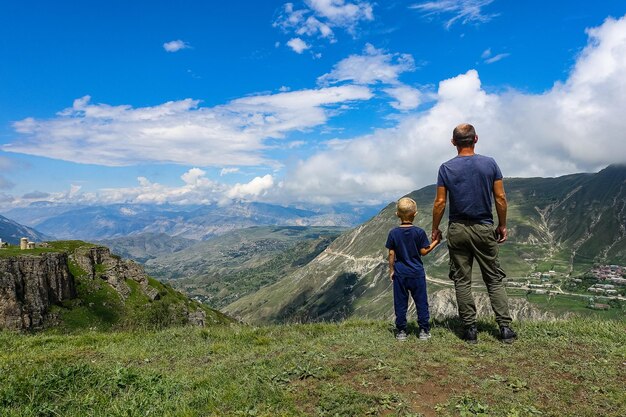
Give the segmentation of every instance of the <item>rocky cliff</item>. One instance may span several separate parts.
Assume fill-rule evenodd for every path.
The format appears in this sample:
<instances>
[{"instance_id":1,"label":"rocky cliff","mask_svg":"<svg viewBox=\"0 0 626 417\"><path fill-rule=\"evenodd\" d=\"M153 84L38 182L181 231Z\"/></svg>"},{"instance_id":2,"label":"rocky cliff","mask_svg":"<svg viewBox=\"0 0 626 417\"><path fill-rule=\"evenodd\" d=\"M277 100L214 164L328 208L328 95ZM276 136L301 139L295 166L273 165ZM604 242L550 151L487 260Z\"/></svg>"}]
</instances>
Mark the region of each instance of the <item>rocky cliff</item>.
<instances>
[{"instance_id":1,"label":"rocky cliff","mask_svg":"<svg viewBox=\"0 0 626 417\"><path fill-rule=\"evenodd\" d=\"M133 293L128 281L137 282L139 292L151 302L161 299L161 294L158 289L151 285L147 276L142 266L131 260L124 259L112 254L109 248L102 246L83 246L76 249L70 259L75 262L81 272L85 272L88 278L94 280L101 280L113 287L124 303ZM178 309L177 314L184 316L182 323L200 326L207 324L206 311L183 301L176 308L170 304L168 308L173 315L173 309Z\"/></svg>"},{"instance_id":2,"label":"rocky cliff","mask_svg":"<svg viewBox=\"0 0 626 417\"><path fill-rule=\"evenodd\" d=\"M81 269L86 272L91 279L101 279L105 281L115 289L123 300L127 299L131 293L131 289L126 282L127 279L133 280L139 284L142 291L150 300L156 300L159 296L158 290L148 285L148 279L143 269L143 267L133 261L120 258L111 254L109 248L102 246L94 246L90 247L80 247L73 253L72 258Z\"/></svg>"},{"instance_id":3,"label":"rocky cliff","mask_svg":"<svg viewBox=\"0 0 626 417\"><path fill-rule=\"evenodd\" d=\"M16 256L0 258L0 329L10 329L19 330L39 327L43 325L51 305L70 299L76 295L74 278L68 268L68 257L66 253L45 253L38 256Z\"/></svg>"},{"instance_id":4,"label":"rocky cliff","mask_svg":"<svg viewBox=\"0 0 626 417\"><path fill-rule=\"evenodd\" d=\"M174 325L196 325L201 326L231 322L229 318L190 299L171 288L147 276L141 265L111 254L109 248L79 241L54 241L44 248L24 252L10 248L1 250L0 255L0 329L27 330L57 325L66 330L86 328L110 329L115 328L161 328Z\"/></svg>"}]
</instances>

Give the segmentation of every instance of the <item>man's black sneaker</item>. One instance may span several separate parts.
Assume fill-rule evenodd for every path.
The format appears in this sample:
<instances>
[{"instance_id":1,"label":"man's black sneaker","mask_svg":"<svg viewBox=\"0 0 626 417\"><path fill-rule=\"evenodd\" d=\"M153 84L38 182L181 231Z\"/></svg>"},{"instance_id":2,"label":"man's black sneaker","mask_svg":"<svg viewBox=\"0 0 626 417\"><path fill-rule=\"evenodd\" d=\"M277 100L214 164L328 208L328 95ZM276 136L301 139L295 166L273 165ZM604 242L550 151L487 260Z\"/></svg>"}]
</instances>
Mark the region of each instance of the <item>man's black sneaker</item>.
<instances>
[{"instance_id":1,"label":"man's black sneaker","mask_svg":"<svg viewBox=\"0 0 626 417\"><path fill-rule=\"evenodd\" d=\"M476 334L478 333L477 328L475 325L471 325L473 326L466 327L463 336L463 340L464 340L468 343L472 344L476 344L478 340L477 339L478 335Z\"/></svg>"},{"instance_id":2,"label":"man's black sneaker","mask_svg":"<svg viewBox=\"0 0 626 417\"><path fill-rule=\"evenodd\" d=\"M517 337L517 335L510 327L506 326L501 326L500 329L500 334L502 342L507 343L513 343L513 342Z\"/></svg>"}]
</instances>

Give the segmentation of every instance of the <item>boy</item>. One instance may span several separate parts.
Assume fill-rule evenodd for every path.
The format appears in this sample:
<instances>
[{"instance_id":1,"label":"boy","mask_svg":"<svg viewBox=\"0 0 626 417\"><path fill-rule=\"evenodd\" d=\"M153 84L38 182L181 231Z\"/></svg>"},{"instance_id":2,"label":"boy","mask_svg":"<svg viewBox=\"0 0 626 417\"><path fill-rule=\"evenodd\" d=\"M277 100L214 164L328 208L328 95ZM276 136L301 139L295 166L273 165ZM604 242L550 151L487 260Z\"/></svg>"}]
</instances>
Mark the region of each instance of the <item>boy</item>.
<instances>
[{"instance_id":1,"label":"boy","mask_svg":"<svg viewBox=\"0 0 626 417\"><path fill-rule=\"evenodd\" d=\"M418 336L419 340L426 340L430 339L429 310L427 296L425 274L421 257L432 251L440 242L441 236L437 235L431 244L424 230L413 225L417 210L416 202L410 198L404 197L398 200L396 215L401 219L401 225L389 231L386 247L389 251L390 278L393 283L395 321L397 333L396 338L400 341L405 341L407 337L406 331L407 321L406 316L408 305L409 291L415 303L418 318L419 332Z\"/></svg>"}]
</instances>

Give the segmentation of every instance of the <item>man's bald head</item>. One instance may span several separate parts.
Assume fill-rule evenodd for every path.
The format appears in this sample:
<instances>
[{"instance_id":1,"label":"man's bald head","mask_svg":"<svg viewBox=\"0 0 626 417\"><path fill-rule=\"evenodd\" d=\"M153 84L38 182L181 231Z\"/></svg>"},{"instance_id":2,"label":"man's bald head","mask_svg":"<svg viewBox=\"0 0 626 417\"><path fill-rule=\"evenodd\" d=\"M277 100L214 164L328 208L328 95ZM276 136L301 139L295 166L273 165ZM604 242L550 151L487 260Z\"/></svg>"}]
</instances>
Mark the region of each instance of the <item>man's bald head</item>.
<instances>
[{"instance_id":1,"label":"man's bald head","mask_svg":"<svg viewBox=\"0 0 626 417\"><path fill-rule=\"evenodd\" d=\"M453 131L453 135L452 139L455 145L461 147L467 147L472 146L475 142L476 136L476 132L474 127L470 124L465 123L457 126Z\"/></svg>"}]
</instances>

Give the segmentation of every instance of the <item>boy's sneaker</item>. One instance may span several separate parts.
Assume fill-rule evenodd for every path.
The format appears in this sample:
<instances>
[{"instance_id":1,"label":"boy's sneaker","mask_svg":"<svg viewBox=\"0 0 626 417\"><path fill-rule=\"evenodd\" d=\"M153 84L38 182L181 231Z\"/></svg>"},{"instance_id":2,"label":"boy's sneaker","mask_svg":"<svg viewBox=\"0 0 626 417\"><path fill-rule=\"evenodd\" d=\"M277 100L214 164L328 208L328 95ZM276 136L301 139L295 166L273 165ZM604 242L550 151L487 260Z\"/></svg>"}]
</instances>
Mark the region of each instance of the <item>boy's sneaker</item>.
<instances>
[{"instance_id":1,"label":"boy's sneaker","mask_svg":"<svg viewBox=\"0 0 626 417\"><path fill-rule=\"evenodd\" d=\"M424 329L420 329L418 336L418 339L423 341L428 340L431 338L431 334L426 330Z\"/></svg>"},{"instance_id":2,"label":"boy's sneaker","mask_svg":"<svg viewBox=\"0 0 626 417\"><path fill-rule=\"evenodd\" d=\"M502 342L507 343L513 343L513 342L517 337L517 335L510 327L506 326L501 326L500 329L500 334Z\"/></svg>"},{"instance_id":3,"label":"boy's sneaker","mask_svg":"<svg viewBox=\"0 0 626 417\"><path fill-rule=\"evenodd\" d=\"M478 340L477 339L477 335L478 333L476 325L471 325L473 326L466 327L463 336L463 340L470 344L476 344Z\"/></svg>"},{"instance_id":4,"label":"boy's sneaker","mask_svg":"<svg viewBox=\"0 0 626 417\"><path fill-rule=\"evenodd\" d=\"M406 341L407 339L407 335L406 331L402 330L397 333L396 338L399 341Z\"/></svg>"}]
</instances>

